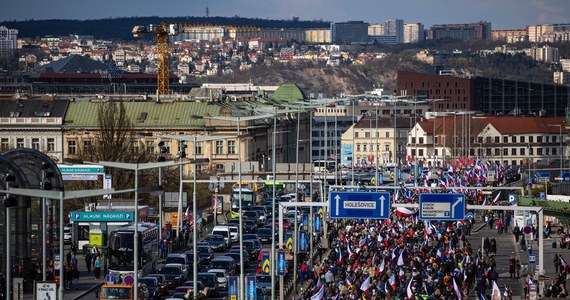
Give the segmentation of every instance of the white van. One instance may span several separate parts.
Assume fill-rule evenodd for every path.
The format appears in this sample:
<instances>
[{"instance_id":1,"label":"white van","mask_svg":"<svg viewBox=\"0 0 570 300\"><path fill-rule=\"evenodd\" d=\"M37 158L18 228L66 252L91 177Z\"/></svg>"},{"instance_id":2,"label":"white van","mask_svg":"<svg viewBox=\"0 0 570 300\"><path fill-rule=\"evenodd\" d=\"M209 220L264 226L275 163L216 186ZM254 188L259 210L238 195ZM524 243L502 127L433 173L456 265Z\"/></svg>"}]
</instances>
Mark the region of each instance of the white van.
<instances>
[{"instance_id":1,"label":"white van","mask_svg":"<svg viewBox=\"0 0 570 300\"><path fill-rule=\"evenodd\" d=\"M231 247L231 234L229 226L223 226L219 225L221 226L215 226L212 231L211 234L214 235L222 235L224 238L226 242L228 248Z\"/></svg>"}]
</instances>

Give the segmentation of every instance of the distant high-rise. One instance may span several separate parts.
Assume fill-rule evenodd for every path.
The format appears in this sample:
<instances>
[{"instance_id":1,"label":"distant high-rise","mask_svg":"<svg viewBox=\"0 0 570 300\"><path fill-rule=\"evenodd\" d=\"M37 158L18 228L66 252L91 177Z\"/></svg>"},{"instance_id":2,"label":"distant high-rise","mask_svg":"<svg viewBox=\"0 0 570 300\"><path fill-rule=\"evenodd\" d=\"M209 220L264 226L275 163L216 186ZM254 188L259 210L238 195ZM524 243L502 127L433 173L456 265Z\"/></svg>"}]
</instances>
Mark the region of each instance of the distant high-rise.
<instances>
[{"instance_id":1,"label":"distant high-rise","mask_svg":"<svg viewBox=\"0 0 570 300\"><path fill-rule=\"evenodd\" d=\"M387 36L395 36L396 38L396 43L402 43L404 40L404 23L402 19L390 19L385 21L384 26L384 35Z\"/></svg>"},{"instance_id":2,"label":"distant high-rise","mask_svg":"<svg viewBox=\"0 0 570 300\"><path fill-rule=\"evenodd\" d=\"M403 43L417 43L424 40L424 29L423 24L419 23L405 23L404 26Z\"/></svg>"},{"instance_id":3,"label":"distant high-rise","mask_svg":"<svg viewBox=\"0 0 570 300\"><path fill-rule=\"evenodd\" d=\"M8 29L8 28L4 26L0 26L0 54L5 54L16 49L17 47L17 40L18 30L14 29Z\"/></svg>"},{"instance_id":4,"label":"distant high-rise","mask_svg":"<svg viewBox=\"0 0 570 300\"><path fill-rule=\"evenodd\" d=\"M331 23L331 43L336 44L363 44L368 43L368 26L369 24L362 21L350 21L346 22L335 22Z\"/></svg>"},{"instance_id":5,"label":"distant high-rise","mask_svg":"<svg viewBox=\"0 0 570 300\"><path fill-rule=\"evenodd\" d=\"M491 39L491 23L487 22L478 22L480 23L464 24L447 24L433 25L427 32L427 39L437 39L448 38L465 40L470 39L477 39L481 40L486 39Z\"/></svg>"},{"instance_id":6,"label":"distant high-rise","mask_svg":"<svg viewBox=\"0 0 570 300\"><path fill-rule=\"evenodd\" d=\"M368 27L368 35L371 36L377 36L384 35L384 24L370 24Z\"/></svg>"}]
</instances>

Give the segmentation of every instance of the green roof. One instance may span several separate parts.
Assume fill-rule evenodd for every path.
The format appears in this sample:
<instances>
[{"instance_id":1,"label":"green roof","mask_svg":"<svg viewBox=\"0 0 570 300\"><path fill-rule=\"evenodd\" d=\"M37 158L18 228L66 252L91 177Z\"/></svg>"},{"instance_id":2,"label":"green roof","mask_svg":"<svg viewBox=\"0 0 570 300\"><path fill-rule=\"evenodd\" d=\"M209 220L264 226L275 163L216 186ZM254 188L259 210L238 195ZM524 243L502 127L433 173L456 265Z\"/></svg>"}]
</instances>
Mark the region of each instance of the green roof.
<instances>
[{"instance_id":1,"label":"green roof","mask_svg":"<svg viewBox=\"0 0 570 300\"><path fill-rule=\"evenodd\" d=\"M191 127L204 125L204 120L191 118L193 115L204 116L218 116L220 111L220 106L212 103L196 102L173 102L169 103L143 102L123 102L127 112L127 115L135 128L146 127L178 127L187 126ZM98 107L105 103L89 102L70 102L65 118L64 127L97 127L97 121Z\"/></svg>"},{"instance_id":2,"label":"green roof","mask_svg":"<svg viewBox=\"0 0 570 300\"><path fill-rule=\"evenodd\" d=\"M275 92L272 97L273 100L281 101L286 102L295 102L305 100L306 98L304 93L295 83L287 82L280 85Z\"/></svg>"}]
</instances>

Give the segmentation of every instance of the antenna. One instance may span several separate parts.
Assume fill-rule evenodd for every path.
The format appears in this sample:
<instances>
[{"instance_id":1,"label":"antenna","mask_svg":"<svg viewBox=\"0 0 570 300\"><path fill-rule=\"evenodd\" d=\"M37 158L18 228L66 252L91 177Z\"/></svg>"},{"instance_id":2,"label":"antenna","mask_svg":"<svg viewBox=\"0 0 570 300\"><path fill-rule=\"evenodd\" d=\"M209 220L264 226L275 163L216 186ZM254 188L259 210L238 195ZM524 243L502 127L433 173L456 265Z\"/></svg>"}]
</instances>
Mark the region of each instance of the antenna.
<instances>
[{"instance_id":1,"label":"antenna","mask_svg":"<svg viewBox=\"0 0 570 300\"><path fill-rule=\"evenodd\" d=\"M209 10L208 3L206 0L206 16L208 19L209 15Z\"/></svg>"}]
</instances>

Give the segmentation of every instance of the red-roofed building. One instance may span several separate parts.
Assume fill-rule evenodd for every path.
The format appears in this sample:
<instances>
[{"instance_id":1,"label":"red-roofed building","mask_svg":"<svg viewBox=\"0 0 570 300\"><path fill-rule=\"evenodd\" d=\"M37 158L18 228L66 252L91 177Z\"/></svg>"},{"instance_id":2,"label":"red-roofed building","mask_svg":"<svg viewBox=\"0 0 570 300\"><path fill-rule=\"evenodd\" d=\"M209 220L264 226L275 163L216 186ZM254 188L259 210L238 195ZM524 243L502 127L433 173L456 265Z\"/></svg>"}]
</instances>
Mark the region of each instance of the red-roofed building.
<instances>
[{"instance_id":1,"label":"red-roofed building","mask_svg":"<svg viewBox=\"0 0 570 300\"><path fill-rule=\"evenodd\" d=\"M454 161L459 157L473 156L478 157L484 157L492 161L501 162L505 165L528 165L529 159L532 163L541 160L559 160L561 156L565 159L567 155L567 147L566 142L568 134L564 118L526 117L504 116L488 116L482 117L465 114L455 114L418 122L408 133L407 155L422 160L426 160L431 163L438 161L442 163Z\"/></svg>"}]
</instances>

